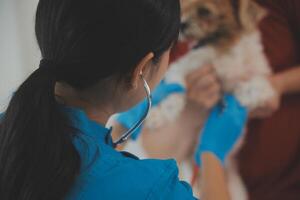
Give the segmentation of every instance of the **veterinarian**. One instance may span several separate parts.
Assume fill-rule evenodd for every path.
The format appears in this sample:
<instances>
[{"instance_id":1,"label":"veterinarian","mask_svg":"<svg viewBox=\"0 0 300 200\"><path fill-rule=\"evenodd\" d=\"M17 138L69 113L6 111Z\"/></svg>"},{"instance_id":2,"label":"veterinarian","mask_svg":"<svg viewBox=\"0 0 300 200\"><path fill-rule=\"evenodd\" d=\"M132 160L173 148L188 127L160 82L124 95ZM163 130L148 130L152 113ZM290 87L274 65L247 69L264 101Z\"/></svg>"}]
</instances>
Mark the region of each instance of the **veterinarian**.
<instances>
[{"instance_id":1,"label":"veterinarian","mask_svg":"<svg viewBox=\"0 0 300 200\"><path fill-rule=\"evenodd\" d=\"M190 186L178 179L178 171L174 160L140 160L131 154L115 151L115 144L110 135L111 130L104 126L112 114L127 110L147 97L147 105L151 105L151 91L160 81L167 70L170 51L178 36L180 20L180 6L178 0L157 1L153 0L106 0L102 1L90 0L86 1L72 0L39 0L36 17L36 35L42 56L40 66L20 86L13 96L6 111L1 118L0 129L0 200L56 200L60 199L83 200L148 199L181 200L194 199ZM205 125L201 142L198 148L199 163L203 166L203 200L229 200L222 166L226 159L228 153L239 137L246 120L247 112L234 97L226 94L223 98L227 105L225 109L220 106L214 107Z\"/></svg>"}]
</instances>

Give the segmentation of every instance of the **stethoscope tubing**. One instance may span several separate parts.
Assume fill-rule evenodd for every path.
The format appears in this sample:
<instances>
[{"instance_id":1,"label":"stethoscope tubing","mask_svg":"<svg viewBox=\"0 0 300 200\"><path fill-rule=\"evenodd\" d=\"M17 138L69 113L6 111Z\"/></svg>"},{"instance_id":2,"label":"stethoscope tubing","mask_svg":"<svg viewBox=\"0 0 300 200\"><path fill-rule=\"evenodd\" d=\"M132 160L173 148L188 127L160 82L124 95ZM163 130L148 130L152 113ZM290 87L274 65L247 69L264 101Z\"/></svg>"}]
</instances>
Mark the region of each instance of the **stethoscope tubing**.
<instances>
[{"instance_id":1,"label":"stethoscope tubing","mask_svg":"<svg viewBox=\"0 0 300 200\"><path fill-rule=\"evenodd\" d=\"M133 133L143 124L147 117L149 113L152 106L152 101L151 90L147 82L141 73L140 76L143 82L145 91L146 92L147 106L145 113L143 115L139 121L138 121L128 130L118 139L117 138L116 142L113 142L113 146L115 147L123 143L128 140Z\"/></svg>"}]
</instances>

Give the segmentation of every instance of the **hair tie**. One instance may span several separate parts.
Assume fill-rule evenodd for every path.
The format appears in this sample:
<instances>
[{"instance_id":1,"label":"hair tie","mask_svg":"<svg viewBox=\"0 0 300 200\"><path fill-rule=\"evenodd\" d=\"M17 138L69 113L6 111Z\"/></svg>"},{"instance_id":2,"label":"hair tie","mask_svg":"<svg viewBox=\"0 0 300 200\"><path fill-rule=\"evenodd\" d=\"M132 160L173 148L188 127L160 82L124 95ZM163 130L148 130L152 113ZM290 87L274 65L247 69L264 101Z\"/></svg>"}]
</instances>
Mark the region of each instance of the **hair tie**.
<instances>
[{"instance_id":1,"label":"hair tie","mask_svg":"<svg viewBox=\"0 0 300 200\"><path fill-rule=\"evenodd\" d=\"M42 59L40 62L39 68L37 70L41 72L47 73L49 76L51 73L51 77L55 77L55 79L59 79L60 69L59 64L58 64L55 62L51 60L46 59Z\"/></svg>"},{"instance_id":2,"label":"hair tie","mask_svg":"<svg viewBox=\"0 0 300 200\"><path fill-rule=\"evenodd\" d=\"M39 68L41 69L45 69L49 70L49 69L53 70L57 68L57 64L54 62L50 60L44 59L43 58L40 62Z\"/></svg>"}]
</instances>

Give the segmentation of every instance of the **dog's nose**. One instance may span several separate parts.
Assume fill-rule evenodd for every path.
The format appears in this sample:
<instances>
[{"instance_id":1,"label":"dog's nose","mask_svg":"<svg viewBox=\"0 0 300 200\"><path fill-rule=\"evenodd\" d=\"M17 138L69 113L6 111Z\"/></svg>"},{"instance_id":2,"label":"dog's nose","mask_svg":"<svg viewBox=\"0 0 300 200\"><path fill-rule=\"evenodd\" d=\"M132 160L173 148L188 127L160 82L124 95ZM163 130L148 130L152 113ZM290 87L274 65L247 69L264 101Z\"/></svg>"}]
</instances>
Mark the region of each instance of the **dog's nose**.
<instances>
[{"instance_id":1,"label":"dog's nose","mask_svg":"<svg viewBox=\"0 0 300 200\"><path fill-rule=\"evenodd\" d=\"M184 22L182 22L181 25L180 29L182 33L183 32L188 28L188 23Z\"/></svg>"}]
</instances>

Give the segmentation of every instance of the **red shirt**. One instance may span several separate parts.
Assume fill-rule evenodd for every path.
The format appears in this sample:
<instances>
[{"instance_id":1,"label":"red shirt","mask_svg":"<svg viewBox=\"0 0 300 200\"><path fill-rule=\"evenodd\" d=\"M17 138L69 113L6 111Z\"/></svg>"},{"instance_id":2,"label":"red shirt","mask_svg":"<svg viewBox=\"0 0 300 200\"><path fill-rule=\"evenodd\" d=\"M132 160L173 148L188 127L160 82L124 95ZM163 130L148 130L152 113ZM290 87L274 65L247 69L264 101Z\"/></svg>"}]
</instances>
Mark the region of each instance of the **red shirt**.
<instances>
[{"instance_id":1,"label":"red shirt","mask_svg":"<svg viewBox=\"0 0 300 200\"><path fill-rule=\"evenodd\" d=\"M283 97L283 101L280 110L270 118L263 120L254 120L249 123L249 127L246 142L240 155L239 156L240 170L249 191L251 200L300 200L300 95L294 95L287 95ZM275 72L280 72L300 65L300 0L256 0L269 10L269 16L262 21L261 26L262 36L266 54Z\"/></svg>"}]
</instances>

